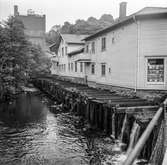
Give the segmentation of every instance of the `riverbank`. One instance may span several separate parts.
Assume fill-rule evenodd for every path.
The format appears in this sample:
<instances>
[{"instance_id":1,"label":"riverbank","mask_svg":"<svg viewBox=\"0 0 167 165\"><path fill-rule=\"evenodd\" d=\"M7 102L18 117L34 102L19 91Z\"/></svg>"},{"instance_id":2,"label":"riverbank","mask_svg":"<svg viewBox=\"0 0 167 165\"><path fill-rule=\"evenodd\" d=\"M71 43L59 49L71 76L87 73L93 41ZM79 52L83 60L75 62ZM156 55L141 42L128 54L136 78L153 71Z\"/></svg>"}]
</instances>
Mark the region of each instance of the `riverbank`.
<instances>
[{"instance_id":1,"label":"riverbank","mask_svg":"<svg viewBox=\"0 0 167 165\"><path fill-rule=\"evenodd\" d=\"M45 164L50 165L54 164L59 165L93 165L97 164L102 165L110 165L112 160L112 164L117 165L120 161L124 159L124 154L121 150L120 143L112 138L108 137L104 132L96 128L91 126L82 116L78 116L76 113L64 110L61 106L54 101L50 99L44 94L39 91L35 92L25 93L18 97L14 105L4 104L0 106L0 165L24 165ZM13 113L8 113L10 108L13 108ZM55 110L59 107L59 111Z\"/></svg>"},{"instance_id":2,"label":"riverbank","mask_svg":"<svg viewBox=\"0 0 167 165\"><path fill-rule=\"evenodd\" d=\"M124 151L128 154L134 147L139 138L145 129L157 110L159 106L157 103L136 97L121 96L114 92L89 87L85 85L73 83L68 81L63 81L59 79L39 78L34 81L35 86L40 89L59 104L61 104L62 108L70 111L84 117L92 127L100 130L113 139L121 142ZM163 131L161 131L161 123L160 122L156 128L153 131L150 136L148 141L144 147L139 157L140 159L144 159L148 162L152 161L157 162L162 161L159 154L160 152L155 153L155 149L159 151L163 147L160 147L162 138L157 141L156 139L163 136ZM156 159L158 154L159 158L160 159Z\"/></svg>"}]
</instances>

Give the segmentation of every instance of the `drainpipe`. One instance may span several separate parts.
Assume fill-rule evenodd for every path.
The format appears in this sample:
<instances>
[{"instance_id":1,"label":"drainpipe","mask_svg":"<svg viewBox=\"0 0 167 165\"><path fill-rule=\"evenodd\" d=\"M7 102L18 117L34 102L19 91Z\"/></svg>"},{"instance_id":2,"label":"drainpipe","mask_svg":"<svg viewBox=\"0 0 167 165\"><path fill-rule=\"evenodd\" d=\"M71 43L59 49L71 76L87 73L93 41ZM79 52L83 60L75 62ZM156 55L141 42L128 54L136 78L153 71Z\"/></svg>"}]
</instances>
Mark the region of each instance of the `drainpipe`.
<instances>
[{"instance_id":1,"label":"drainpipe","mask_svg":"<svg viewBox=\"0 0 167 165\"><path fill-rule=\"evenodd\" d=\"M138 78L139 70L139 66L140 62L139 64L140 49L140 31L139 22L137 21L135 16L133 17L135 24L136 22L137 30L137 53L136 62L135 77L135 92L137 92L137 88Z\"/></svg>"}]
</instances>

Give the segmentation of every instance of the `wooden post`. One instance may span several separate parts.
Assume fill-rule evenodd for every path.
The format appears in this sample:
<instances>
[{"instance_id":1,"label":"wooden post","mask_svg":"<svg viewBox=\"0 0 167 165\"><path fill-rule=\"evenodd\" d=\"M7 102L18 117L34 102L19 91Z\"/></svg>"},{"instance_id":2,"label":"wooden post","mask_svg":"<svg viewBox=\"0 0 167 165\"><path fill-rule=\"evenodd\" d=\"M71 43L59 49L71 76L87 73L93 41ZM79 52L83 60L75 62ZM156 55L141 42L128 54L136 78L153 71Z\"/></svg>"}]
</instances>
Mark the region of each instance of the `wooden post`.
<instances>
[{"instance_id":1,"label":"wooden post","mask_svg":"<svg viewBox=\"0 0 167 165\"><path fill-rule=\"evenodd\" d=\"M106 106L104 109L104 129L107 133L108 129L108 108Z\"/></svg>"},{"instance_id":2,"label":"wooden post","mask_svg":"<svg viewBox=\"0 0 167 165\"><path fill-rule=\"evenodd\" d=\"M164 154L166 152L167 146L167 101L165 100L164 104L163 102L164 116Z\"/></svg>"},{"instance_id":3,"label":"wooden post","mask_svg":"<svg viewBox=\"0 0 167 165\"><path fill-rule=\"evenodd\" d=\"M95 115L95 127L98 128L98 108L97 110L98 105L96 103L95 109L95 113L94 111Z\"/></svg>"},{"instance_id":4,"label":"wooden post","mask_svg":"<svg viewBox=\"0 0 167 165\"><path fill-rule=\"evenodd\" d=\"M115 108L113 108L112 117L112 134L114 137L115 139Z\"/></svg>"},{"instance_id":5,"label":"wooden post","mask_svg":"<svg viewBox=\"0 0 167 165\"><path fill-rule=\"evenodd\" d=\"M93 126L94 122L94 103L91 102L90 107L91 107L90 110L90 122Z\"/></svg>"},{"instance_id":6,"label":"wooden post","mask_svg":"<svg viewBox=\"0 0 167 165\"><path fill-rule=\"evenodd\" d=\"M89 101L87 101L86 108L86 118L89 122Z\"/></svg>"},{"instance_id":7,"label":"wooden post","mask_svg":"<svg viewBox=\"0 0 167 165\"><path fill-rule=\"evenodd\" d=\"M103 108L102 104L100 104L99 112L98 116L99 114L99 128L102 129L103 128L102 124L103 125L102 121L103 121L102 117L103 117L102 113L104 112L102 112Z\"/></svg>"}]
</instances>

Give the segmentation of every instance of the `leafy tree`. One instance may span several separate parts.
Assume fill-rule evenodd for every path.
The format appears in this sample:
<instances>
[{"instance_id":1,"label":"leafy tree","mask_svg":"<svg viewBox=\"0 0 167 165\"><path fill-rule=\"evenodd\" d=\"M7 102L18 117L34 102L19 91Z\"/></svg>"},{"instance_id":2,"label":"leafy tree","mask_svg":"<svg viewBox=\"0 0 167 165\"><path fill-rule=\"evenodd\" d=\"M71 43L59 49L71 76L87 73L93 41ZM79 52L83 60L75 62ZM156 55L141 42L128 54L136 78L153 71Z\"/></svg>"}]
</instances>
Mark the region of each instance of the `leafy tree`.
<instances>
[{"instance_id":1,"label":"leafy tree","mask_svg":"<svg viewBox=\"0 0 167 165\"><path fill-rule=\"evenodd\" d=\"M60 27L58 31L54 31L52 27L52 29L46 36L46 40L50 45L54 43L56 43L58 46L59 40L60 42L59 37L60 37L59 32L65 34L92 34L102 29L111 25L114 20L113 21L113 16L109 14L104 14L99 18L101 19L97 19L93 17L90 17L86 20L82 20L80 19L76 20L75 24L72 24L68 22L64 22L64 25L61 27ZM53 26L56 27L56 26L57 25Z\"/></svg>"},{"instance_id":2,"label":"leafy tree","mask_svg":"<svg viewBox=\"0 0 167 165\"><path fill-rule=\"evenodd\" d=\"M49 74L50 72L51 62L50 60L45 54L42 50L40 46L32 45L31 45L29 53L29 59L28 68L28 72L30 76L35 76L41 74Z\"/></svg>"},{"instance_id":3,"label":"leafy tree","mask_svg":"<svg viewBox=\"0 0 167 165\"><path fill-rule=\"evenodd\" d=\"M26 67L27 59L28 46L29 44L24 34L24 27L22 23L14 17L9 17L9 18L6 23L5 21L3 28L1 25L0 32L0 77L1 87L0 87L2 91L1 97L5 94L7 94L14 93L18 87L21 82L22 84L25 80L25 71Z\"/></svg>"},{"instance_id":4,"label":"leafy tree","mask_svg":"<svg viewBox=\"0 0 167 165\"><path fill-rule=\"evenodd\" d=\"M22 22L15 17L9 17L7 21L2 25L4 26L0 26L0 99L1 99L5 96L10 96L19 90L20 86L21 85L25 85L32 74L47 73L49 73L49 61L45 56L41 49L41 48L31 44L27 39L25 34L24 33L24 26Z\"/></svg>"}]
</instances>

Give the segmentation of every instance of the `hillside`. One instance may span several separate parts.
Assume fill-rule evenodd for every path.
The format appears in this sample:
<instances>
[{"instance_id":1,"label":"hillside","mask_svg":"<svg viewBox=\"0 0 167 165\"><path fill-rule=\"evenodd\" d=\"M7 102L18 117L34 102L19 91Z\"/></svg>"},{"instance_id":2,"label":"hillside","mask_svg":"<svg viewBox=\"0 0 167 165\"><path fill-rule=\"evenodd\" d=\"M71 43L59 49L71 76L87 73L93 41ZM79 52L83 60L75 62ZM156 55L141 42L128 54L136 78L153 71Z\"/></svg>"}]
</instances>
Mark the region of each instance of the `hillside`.
<instances>
[{"instance_id":1,"label":"hillside","mask_svg":"<svg viewBox=\"0 0 167 165\"><path fill-rule=\"evenodd\" d=\"M112 15L108 14L104 14L98 19L97 19L93 17L89 17L87 20L83 20L79 19L75 21L75 24L72 24L68 22L64 22L64 25L60 26L56 25L52 27L50 31L46 34L46 42L50 45L56 42L57 44L59 41L59 33L57 32L57 28L58 29L60 33L67 34L92 34L102 29L111 25L111 24L114 20Z\"/></svg>"}]
</instances>

